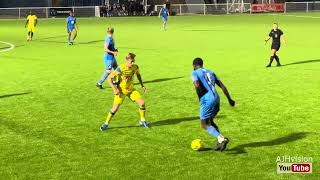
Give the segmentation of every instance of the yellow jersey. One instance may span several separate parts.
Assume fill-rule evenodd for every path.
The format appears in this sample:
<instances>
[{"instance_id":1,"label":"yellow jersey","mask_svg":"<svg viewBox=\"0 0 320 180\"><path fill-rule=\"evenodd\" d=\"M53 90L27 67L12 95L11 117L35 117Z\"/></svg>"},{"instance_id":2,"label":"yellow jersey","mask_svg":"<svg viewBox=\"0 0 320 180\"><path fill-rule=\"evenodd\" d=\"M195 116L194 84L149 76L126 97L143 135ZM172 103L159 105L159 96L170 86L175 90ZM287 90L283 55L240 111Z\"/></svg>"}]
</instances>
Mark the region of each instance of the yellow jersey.
<instances>
[{"instance_id":1,"label":"yellow jersey","mask_svg":"<svg viewBox=\"0 0 320 180\"><path fill-rule=\"evenodd\" d=\"M134 64L130 68L125 64L123 64L119 66L111 76L111 78L116 78L119 84L119 87L122 93L124 94L128 94L134 91L134 75L136 74L140 74L138 65Z\"/></svg>"},{"instance_id":2,"label":"yellow jersey","mask_svg":"<svg viewBox=\"0 0 320 180\"><path fill-rule=\"evenodd\" d=\"M37 18L37 16L35 15L28 15L27 19L28 21L28 26L35 26L35 22Z\"/></svg>"}]
</instances>

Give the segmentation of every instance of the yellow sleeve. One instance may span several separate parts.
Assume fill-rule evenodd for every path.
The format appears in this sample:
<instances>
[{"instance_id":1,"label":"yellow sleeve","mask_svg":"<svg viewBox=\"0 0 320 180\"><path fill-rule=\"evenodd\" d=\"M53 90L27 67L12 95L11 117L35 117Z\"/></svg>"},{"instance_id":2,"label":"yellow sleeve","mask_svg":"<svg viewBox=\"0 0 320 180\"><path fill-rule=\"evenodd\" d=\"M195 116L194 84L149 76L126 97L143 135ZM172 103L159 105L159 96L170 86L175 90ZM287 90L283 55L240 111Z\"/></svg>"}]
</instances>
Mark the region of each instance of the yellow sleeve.
<instances>
[{"instance_id":1,"label":"yellow sleeve","mask_svg":"<svg viewBox=\"0 0 320 180\"><path fill-rule=\"evenodd\" d=\"M35 21L37 18L37 16L35 14L34 17Z\"/></svg>"},{"instance_id":2,"label":"yellow sleeve","mask_svg":"<svg viewBox=\"0 0 320 180\"><path fill-rule=\"evenodd\" d=\"M28 15L27 18L27 20L30 20L30 15Z\"/></svg>"}]
</instances>

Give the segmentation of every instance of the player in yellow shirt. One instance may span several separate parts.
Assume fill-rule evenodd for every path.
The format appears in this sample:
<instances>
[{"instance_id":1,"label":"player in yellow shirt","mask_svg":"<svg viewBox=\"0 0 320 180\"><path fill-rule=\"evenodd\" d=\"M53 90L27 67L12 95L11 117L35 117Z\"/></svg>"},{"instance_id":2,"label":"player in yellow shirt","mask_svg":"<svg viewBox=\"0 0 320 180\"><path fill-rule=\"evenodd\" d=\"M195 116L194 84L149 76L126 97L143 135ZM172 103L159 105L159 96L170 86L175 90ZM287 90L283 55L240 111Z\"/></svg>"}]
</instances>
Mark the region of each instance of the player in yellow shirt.
<instances>
[{"instance_id":1,"label":"player in yellow shirt","mask_svg":"<svg viewBox=\"0 0 320 180\"><path fill-rule=\"evenodd\" d=\"M112 87L114 94L114 99L113 106L107 116L106 121L100 128L101 131L107 130L108 125L112 118L118 110L120 106L123 102L126 96L130 98L134 102L135 102L139 105L140 121L140 125L142 125L146 128L149 128L149 124L145 121L145 111L146 111L144 99L142 98L140 94L134 87L134 75L136 75L138 79L140 84L146 94L146 88L144 87L142 79L140 74L138 65L135 64L135 54L129 53L126 57L126 63L119 66L116 70L112 72L108 78L108 84Z\"/></svg>"},{"instance_id":2,"label":"player in yellow shirt","mask_svg":"<svg viewBox=\"0 0 320 180\"><path fill-rule=\"evenodd\" d=\"M35 15L30 11L30 13L27 18L27 20L25 26L26 27L27 27L28 34L27 41L32 41L33 36L35 31L35 28L37 24L37 16Z\"/></svg>"}]
</instances>

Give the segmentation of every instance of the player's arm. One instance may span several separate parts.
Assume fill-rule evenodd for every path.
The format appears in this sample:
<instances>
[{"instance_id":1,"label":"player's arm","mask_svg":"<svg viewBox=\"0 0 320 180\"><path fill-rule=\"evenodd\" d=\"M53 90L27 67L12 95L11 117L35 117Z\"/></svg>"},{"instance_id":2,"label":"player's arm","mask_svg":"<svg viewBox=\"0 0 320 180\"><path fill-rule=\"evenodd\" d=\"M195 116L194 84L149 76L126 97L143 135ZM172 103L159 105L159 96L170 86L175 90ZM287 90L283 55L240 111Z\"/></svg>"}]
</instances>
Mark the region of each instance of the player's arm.
<instances>
[{"instance_id":1,"label":"player's arm","mask_svg":"<svg viewBox=\"0 0 320 180\"><path fill-rule=\"evenodd\" d=\"M68 24L68 18L66 21L66 28L68 33L69 33Z\"/></svg>"},{"instance_id":2,"label":"player's arm","mask_svg":"<svg viewBox=\"0 0 320 180\"><path fill-rule=\"evenodd\" d=\"M200 95L200 93L201 89L200 84L198 80L194 80L196 81L193 81L194 86L198 96Z\"/></svg>"},{"instance_id":3,"label":"player's arm","mask_svg":"<svg viewBox=\"0 0 320 180\"><path fill-rule=\"evenodd\" d=\"M111 86L109 87L112 87L114 94L114 95L118 95L120 92L119 87L118 89L118 84L117 80L118 76L116 72L112 71L109 76L107 80L109 85Z\"/></svg>"},{"instance_id":4,"label":"player's arm","mask_svg":"<svg viewBox=\"0 0 320 180\"><path fill-rule=\"evenodd\" d=\"M36 16L35 21L34 27L35 26L36 26L38 21Z\"/></svg>"},{"instance_id":5,"label":"player's arm","mask_svg":"<svg viewBox=\"0 0 320 180\"><path fill-rule=\"evenodd\" d=\"M272 38L269 36L265 38L265 44Z\"/></svg>"},{"instance_id":6,"label":"player's arm","mask_svg":"<svg viewBox=\"0 0 320 180\"><path fill-rule=\"evenodd\" d=\"M75 24L75 29L78 33L78 28L77 23L75 18L74 26Z\"/></svg>"},{"instance_id":7,"label":"player's arm","mask_svg":"<svg viewBox=\"0 0 320 180\"><path fill-rule=\"evenodd\" d=\"M199 101L201 97L206 93L208 93L203 91L205 90L201 87L198 76L197 75L195 72L192 72L192 81L194 86L199 99Z\"/></svg>"},{"instance_id":8,"label":"player's arm","mask_svg":"<svg viewBox=\"0 0 320 180\"><path fill-rule=\"evenodd\" d=\"M283 33L281 30L281 36L282 34L281 39L282 41L286 46L287 42L287 38Z\"/></svg>"},{"instance_id":9,"label":"player's arm","mask_svg":"<svg viewBox=\"0 0 320 180\"><path fill-rule=\"evenodd\" d=\"M193 83L197 94L200 101L200 98L206 93L208 92L206 91L204 91L204 90L201 86L199 81L195 79L193 79Z\"/></svg>"},{"instance_id":10,"label":"player's arm","mask_svg":"<svg viewBox=\"0 0 320 180\"><path fill-rule=\"evenodd\" d=\"M145 93L146 93L147 90L143 83L141 75L139 71L135 73L137 74L136 75L139 82Z\"/></svg>"},{"instance_id":11,"label":"player's arm","mask_svg":"<svg viewBox=\"0 0 320 180\"><path fill-rule=\"evenodd\" d=\"M161 14L163 9L161 7L161 10L159 12L159 18Z\"/></svg>"},{"instance_id":12,"label":"player's arm","mask_svg":"<svg viewBox=\"0 0 320 180\"><path fill-rule=\"evenodd\" d=\"M104 50L107 54L108 53L115 55L113 56L117 56L118 52L116 49L116 51L112 51L108 48L109 44L108 41L106 44L105 42Z\"/></svg>"},{"instance_id":13,"label":"player's arm","mask_svg":"<svg viewBox=\"0 0 320 180\"><path fill-rule=\"evenodd\" d=\"M281 38L282 42L286 45L287 44L287 40L286 36L283 35Z\"/></svg>"},{"instance_id":14,"label":"player's arm","mask_svg":"<svg viewBox=\"0 0 320 180\"><path fill-rule=\"evenodd\" d=\"M268 37L265 38L265 44L270 40L272 36L271 31L268 36Z\"/></svg>"},{"instance_id":15,"label":"player's arm","mask_svg":"<svg viewBox=\"0 0 320 180\"><path fill-rule=\"evenodd\" d=\"M25 26L26 28L29 22L29 19L28 18L25 24Z\"/></svg>"},{"instance_id":16,"label":"player's arm","mask_svg":"<svg viewBox=\"0 0 320 180\"><path fill-rule=\"evenodd\" d=\"M235 101L233 100L232 99L227 89L223 83L219 80L217 80L216 83L222 90L225 95L226 96L228 100L230 105L233 106L235 106Z\"/></svg>"}]
</instances>

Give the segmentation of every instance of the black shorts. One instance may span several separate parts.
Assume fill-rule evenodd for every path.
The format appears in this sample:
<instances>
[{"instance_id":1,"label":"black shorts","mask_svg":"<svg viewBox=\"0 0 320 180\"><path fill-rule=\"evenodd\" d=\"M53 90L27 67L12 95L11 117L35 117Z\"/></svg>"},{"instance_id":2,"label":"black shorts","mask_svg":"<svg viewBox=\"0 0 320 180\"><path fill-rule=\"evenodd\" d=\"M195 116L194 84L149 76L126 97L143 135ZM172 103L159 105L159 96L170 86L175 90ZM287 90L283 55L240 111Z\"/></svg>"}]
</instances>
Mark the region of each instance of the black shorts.
<instances>
[{"instance_id":1,"label":"black shorts","mask_svg":"<svg viewBox=\"0 0 320 180\"><path fill-rule=\"evenodd\" d=\"M280 47L280 44L273 43L271 46L271 49L276 49L276 51L279 51Z\"/></svg>"}]
</instances>

